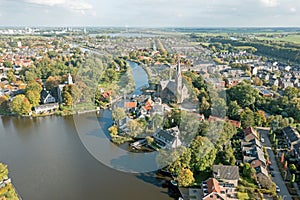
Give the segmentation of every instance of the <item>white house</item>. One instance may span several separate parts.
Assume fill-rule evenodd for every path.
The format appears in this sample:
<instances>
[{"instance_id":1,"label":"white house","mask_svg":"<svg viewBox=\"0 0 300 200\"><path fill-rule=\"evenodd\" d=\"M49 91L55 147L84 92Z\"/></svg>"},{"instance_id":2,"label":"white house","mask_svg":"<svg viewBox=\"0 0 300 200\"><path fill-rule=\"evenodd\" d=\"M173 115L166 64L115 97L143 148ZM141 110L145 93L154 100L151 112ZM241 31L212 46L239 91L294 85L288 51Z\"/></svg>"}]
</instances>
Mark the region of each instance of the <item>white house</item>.
<instances>
[{"instance_id":1,"label":"white house","mask_svg":"<svg viewBox=\"0 0 300 200\"><path fill-rule=\"evenodd\" d=\"M180 147L182 144L179 138L180 131L179 131L178 127L173 127L173 128L165 130L158 129L154 134L153 136L157 145L163 149L170 149Z\"/></svg>"}]
</instances>

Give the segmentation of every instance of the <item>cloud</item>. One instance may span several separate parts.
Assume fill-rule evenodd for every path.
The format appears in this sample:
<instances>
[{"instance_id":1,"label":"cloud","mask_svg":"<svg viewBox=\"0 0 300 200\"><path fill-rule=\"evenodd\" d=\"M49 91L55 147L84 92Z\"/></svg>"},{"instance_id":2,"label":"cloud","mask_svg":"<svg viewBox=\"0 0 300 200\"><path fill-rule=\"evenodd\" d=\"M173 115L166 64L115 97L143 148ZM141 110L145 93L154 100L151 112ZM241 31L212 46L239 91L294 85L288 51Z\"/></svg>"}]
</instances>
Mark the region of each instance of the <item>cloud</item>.
<instances>
[{"instance_id":1,"label":"cloud","mask_svg":"<svg viewBox=\"0 0 300 200\"><path fill-rule=\"evenodd\" d=\"M83 13L88 10L92 10L93 8L93 6L89 3L84 0L24 0L25 2L40 5L53 7L54 6L62 7L74 11L78 12Z\"/></svg>"},{"instance_id":2,"label":"cloud","mask_svg":"<svg viewBox=\"0 0 300 200\"><path fill-rule=\"evenodd\" d=\"M269 7L275 7L279 5L280 4L278 0L260 0L260 1L264 6Z\"/></svg>"}]
</instances>

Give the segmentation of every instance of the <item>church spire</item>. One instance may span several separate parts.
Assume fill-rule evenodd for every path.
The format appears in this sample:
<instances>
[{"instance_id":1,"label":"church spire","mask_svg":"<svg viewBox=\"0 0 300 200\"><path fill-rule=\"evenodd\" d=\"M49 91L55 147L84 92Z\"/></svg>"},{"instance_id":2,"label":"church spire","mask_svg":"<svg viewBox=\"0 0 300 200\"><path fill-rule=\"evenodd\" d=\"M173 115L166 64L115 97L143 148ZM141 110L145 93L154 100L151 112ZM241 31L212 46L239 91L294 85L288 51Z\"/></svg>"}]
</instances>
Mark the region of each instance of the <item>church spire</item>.
<instances>
[{"instance_id":1,"label":"church spire","mask_svg":"<svg viewBox=\"0 0 300 200\"><path fill-rule=\"evenodd\" d=\"M182 91L183 87L182 82L181 70L180 63L180 57L178 54L178 62L176 72L175 82L176 86L176 91L177 103L182 103Z\"/></svg>"}]
</instances>

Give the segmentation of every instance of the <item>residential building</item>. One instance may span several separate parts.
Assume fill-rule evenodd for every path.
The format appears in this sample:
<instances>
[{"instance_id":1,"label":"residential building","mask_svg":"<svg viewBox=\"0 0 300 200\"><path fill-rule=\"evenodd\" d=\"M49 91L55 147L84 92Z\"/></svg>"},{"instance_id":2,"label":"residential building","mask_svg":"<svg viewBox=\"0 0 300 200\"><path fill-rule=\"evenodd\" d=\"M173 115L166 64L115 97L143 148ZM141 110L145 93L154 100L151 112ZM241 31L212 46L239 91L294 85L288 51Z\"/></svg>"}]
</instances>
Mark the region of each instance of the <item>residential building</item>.
<instances>
[{"instance_id":1,"label":"residential building","mask_svg":"<svg viewBox=\"0 0 300 200\"><path fill-rule=\"evenodd\" d=\"M237 186L238 185L239 175L239 168L238 166L220 165L213 165L213 174L214 178L218 180L221 185L221 182L223 186L231 187L232 188Z\"/></svg>"},{"instance_id":2,"label":"residential building","mask_svg":"<svg viewBox=\"0 0 300 200\"><path fill-rule=\"evenodd\" d=\"M158 129L154 134L153 136L157 145L163 149L171 149L176 148L182 145L182 143L180 139L179 138L180 132L178 128L179 127L173 127L173 128L165 130Z\"/></svg>"},{"instance_id":3,"label":"residential building","mask_svg":"<svg viewBox=\"0 0 300 200\"><path fill-rule=\"evenodd\" d=\"M202 183L202 199L205 200L215 200L219 199L221 200L225 200L227 199L226 194L226 189L220 186L218 181L214 178L210 178Z\"/></svg>"}]
</instances>

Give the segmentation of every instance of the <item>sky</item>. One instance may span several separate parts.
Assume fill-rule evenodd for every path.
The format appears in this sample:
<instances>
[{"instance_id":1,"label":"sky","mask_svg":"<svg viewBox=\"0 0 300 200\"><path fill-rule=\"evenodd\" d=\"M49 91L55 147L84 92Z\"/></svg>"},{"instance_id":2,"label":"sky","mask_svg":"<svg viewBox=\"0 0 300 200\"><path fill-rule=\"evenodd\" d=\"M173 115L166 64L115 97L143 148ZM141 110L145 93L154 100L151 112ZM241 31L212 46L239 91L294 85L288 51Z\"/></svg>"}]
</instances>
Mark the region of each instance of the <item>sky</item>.
<instances>
[{"instance_id":1,"label":"sky","mask_svg":"<svg viewBox=\"0 0 300 200\"><path fill-rule=\"evenodd\" d=\"M267 27L300 27L300 0L0 0L0 26L106 26L129 27Z\"/></svg>"}]
</instances>

